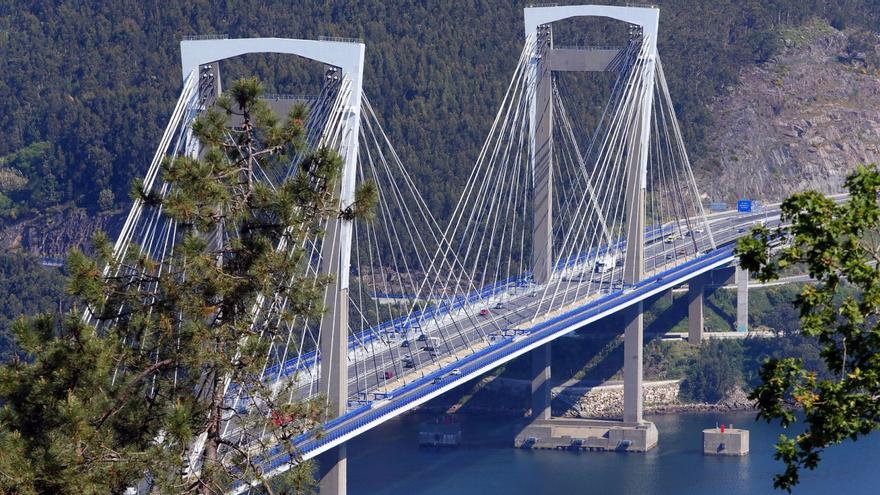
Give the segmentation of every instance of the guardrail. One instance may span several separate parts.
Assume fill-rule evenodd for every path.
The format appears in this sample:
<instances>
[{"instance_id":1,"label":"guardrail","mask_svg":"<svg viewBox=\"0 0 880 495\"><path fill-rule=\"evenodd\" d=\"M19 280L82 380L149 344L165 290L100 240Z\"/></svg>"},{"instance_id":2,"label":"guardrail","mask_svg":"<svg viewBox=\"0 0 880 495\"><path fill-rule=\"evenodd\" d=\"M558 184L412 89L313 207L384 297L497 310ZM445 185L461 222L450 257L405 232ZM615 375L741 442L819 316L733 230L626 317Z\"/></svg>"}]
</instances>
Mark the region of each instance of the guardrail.
<instances>
[{"instance_id":1,"label":"guardrail","mask_svg":"<svg viewBox=\"0 0 880 495\"><path fill-rule=\"evenodd\" d=\"M645 280L634 286L633 290L625 295L620 292L602 297L586 306L568 312L541 323L532 328L528 336L518 341L512 338L504 339L455 363L461 370L460 374L452 375L445 369L438 370L390 393L388 398L403 395L440 377L434 387L403 398L398 402L382 406L370 413L371 406L363 406L327 423L321 431L326 431L366 413L363 417L335 431L328 432L325 436L301 446L297 452L304 455L359 429L424 397L435 390L478 371L492 362L483 361L487 354L502 349L501 353L491 359L497 361L557 332L564 330L608 310L609 304L620 306L652 290L652 285L675 273L681 278L733 255L733 246L727 246ZM276 446L255 459L255 464L261 465L265 474L291 461L289 455L272 458L281 453L282 447ZM316 430L299 435L290 441L293 448L317 435Z\"/></svg>"},{"instance_id":2,"label":"guardrail","mask_svg":"<svg viewBox=\"0 0 880 495\"><path fill-rule=\"evenodd\" d=\"M209 34L207 35L193 35L183 36L182 39L184 41L209 40L217 40L228 39L228 34Z\"/></svg>"},{"instance_id":3,"label":"guardrail","mask_svg":"<svg viewBox=\"0 0 880 495\"><path fill-rule=\"evenodd\" d=\"M363 39L361 38L340 37L328 36L321 36L317 39L320 41L345 42L343 43L363 43Z\"/></svg>"},{"instance_id":4,"label":"guardrail","mask_svg":"<svg viewBox=\"0 0 880 495\"><path fill-rule=\"evenodd\" d=\"M522 274L498 281L466 296L457 296L450 301L428 307L373 326L350 338L348 350L352 351L358 347L365 347L381 334L390 331L404 333L421 328L421 324L433 318L446 315L465 306L493 296L507 289L528 286L532 271L527 271ZM274 380L288 376L293 373L311 368L320 361L315 351L310 351L302 356L291 358L282 365L274 365L266 369L265 375ZM653 225L645 228L645 241L650 242L664 236L673 227ZM561 260L557 263L556 270L569 267L592 256L593 252L573 255L566 260ZM605 246L594 251L599 255L614 247L619 249L626 246L626 240L617 240L618 246Z\"/></svg>"}]
</instances>

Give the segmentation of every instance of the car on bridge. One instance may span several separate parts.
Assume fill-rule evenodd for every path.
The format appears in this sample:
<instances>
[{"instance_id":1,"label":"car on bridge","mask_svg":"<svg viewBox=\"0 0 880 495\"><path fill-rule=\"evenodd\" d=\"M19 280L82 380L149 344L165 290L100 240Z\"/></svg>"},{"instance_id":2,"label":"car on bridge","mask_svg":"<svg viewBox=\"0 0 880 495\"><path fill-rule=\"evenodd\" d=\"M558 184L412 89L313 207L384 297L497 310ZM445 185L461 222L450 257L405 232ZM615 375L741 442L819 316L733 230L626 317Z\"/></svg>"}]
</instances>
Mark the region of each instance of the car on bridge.
<instances>
[{"instance_id":1,"label":"car on bridge","mask_svg":"<svg viewBox=\"0 0 880 495\"><path fill-rule=\"evenodd\" d=\"M394 378L395 377L395 373L392 371L385 371L384 376L385 380L389 380Z\"/></svg>"},{"instance_id":2,"label":"car on bridge","mask_svg":"<svg viewBox=\"0 0 880 495\"><path fill-rule=\"evenodd\" d=\"M488 316L490 313L489 309L485 308L484 308L480 310L479 315L482 316Z\"/></svg>"},{"instance_id":3,"label":"car on bridge","mask_svg":"<svg viewBox=\"0 0 880 495\"><path fill-rule=\"evenodd\" d=\"M439 337L430 337L426 339L425 347L422 349L427 352L432 356L436 355L437 349L439 346Z\"/></svg>"}]
</instances>

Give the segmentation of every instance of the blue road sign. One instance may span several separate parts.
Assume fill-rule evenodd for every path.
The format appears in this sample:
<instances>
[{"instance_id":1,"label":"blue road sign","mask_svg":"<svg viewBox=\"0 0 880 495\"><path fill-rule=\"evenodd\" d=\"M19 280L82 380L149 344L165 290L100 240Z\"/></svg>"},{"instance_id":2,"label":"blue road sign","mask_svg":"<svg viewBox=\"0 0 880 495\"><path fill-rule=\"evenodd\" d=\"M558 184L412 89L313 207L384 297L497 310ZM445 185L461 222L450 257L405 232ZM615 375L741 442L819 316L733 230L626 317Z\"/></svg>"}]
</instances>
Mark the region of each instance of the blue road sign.
<instances>
[{"instance_id":1,"label":"blue road sign","mask_svg":"<svg viewBox=\"0 0 880 495\"><path fill-rule=\"evenodd\" d=\"M744 200L738 200L737 205L737 211L740 212L751 212L752 210L752 201L750 200L746 200L742 199Z\"/></svg>"}]
</instances>

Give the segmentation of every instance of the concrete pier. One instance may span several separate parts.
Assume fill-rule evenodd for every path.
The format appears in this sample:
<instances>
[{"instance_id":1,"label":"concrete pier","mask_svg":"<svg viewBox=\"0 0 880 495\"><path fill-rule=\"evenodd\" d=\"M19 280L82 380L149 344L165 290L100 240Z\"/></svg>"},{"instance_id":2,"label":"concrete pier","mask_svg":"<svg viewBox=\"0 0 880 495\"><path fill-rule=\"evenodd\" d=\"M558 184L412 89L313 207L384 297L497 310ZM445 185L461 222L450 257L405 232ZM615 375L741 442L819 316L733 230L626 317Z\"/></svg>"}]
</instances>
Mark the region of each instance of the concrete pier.
<instances>
[{"instance_id":1,"label":"concrete pier","mask_svg":"<svg viewBox=\"0 0 880 495\"><path fill-rule=\"evenodd\" d=\"M748 332L748 307L749 303L748 284L749 274L748 270L743 270L737 264L735 271L735 279L737 288L736 331L741 332Z\"/></svg>"},{"instance_id":2,"label":"concrete pier","mask_svg":"<svg viewBox=\"0 0 880 495\"><path fill-rule=\"evenodd\" d=\"M616 421L611 421L561 418L554 418L547 420L536 420L521 430L515 439L514 446L518 448L554 450L580 450L604 452L645 452L655 447L658 442L658 432L653 423L645 422L635 424Z\"/></svg>"},{"instance_id":3,"label":"concrete pier","mask_svg":"<svg viewBox=\"0 0 880 495\"><path fill-rule=\"evenodd\" d=\"M551 419L551 344L547 343L541 347L536 349L531 352L532 367L532 380L531 384L532 400L532 418L543 420Z\"/></svg>"},{"instance_id":4,"label":"concrete pier","mask_svg":"<svg viewBox=\"0 0 880 495\"><path fill-rule=\"evenodd\" d=\"M749 453L749 430L727 428L723 431L719 428L711 428L703 430L703 451L705 455L743 456Z\"/></svg>"},{"instance_id":5,"label":"concrete pier","mask_svg":"<svg viewBox=\"0 0 880 495\"><path fill-rule=\"evenodd\" d=\"M704 330L704 316L703 311L706 276L702 275L688 281L688 343L699 346L702 342Z\"/></svg>"}]
</instances>

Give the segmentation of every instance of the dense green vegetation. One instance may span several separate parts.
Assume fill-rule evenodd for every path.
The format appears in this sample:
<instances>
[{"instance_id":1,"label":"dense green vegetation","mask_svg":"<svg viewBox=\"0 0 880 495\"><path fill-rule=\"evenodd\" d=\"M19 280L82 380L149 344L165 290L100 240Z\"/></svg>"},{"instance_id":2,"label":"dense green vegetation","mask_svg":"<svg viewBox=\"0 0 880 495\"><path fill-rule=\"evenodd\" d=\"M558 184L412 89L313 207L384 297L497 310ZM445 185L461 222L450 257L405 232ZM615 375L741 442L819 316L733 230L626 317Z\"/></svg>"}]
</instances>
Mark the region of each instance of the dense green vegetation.
<instances>
[{"instance_id":1,"label":"dense green vegetation","mask_svg":"<svg viewBox=\"0 0 880 495\"><path fill-rule=\"evenodd\" d=\"M66 265L71 274L66 288L77 305L65 316L51 315L17 323L13 329L23 357L0 367L0 493L45 494L122 493L149 476L152 494L217 494L235 482L268 484L258 463L268 446L280 445L292 463L284 475L299 494L311 486L311 463L302 463L287 440L340 413L320 399L296 398L296 381L273 385L262 380L263 355L295 329L292 322L321 316L327 280L302 273L305 240L324 221L356 221L369 214L375 203L375 187L369 182L357 186L354 206L341 211L336 195L343 157L331 149L303 150L305 107L297 106L282 120L259 97L264 90L256 77L237 80L212 108L196 118L191 129L205 149L201 158L180 157L162 162L161 182L172 191L161 197L141 184L137 193L145 208L159 208L175 222L180 241L174 250L129 250L118 258L107 235L95 235L92 258L72 250ZM304 152L298 173L272 186L254 179L260 170L270 174L289 166L291 156ZM229 382L246 391L246 408L229 406ZM260 293L276 294L288 303L282 311L269 302L254 311ZM230 441L221 428L230 423L242 432L242 440ZM181 475L185 458L199 468L195 475ZM290 242L288 249L275 249L282 237ZM230 118L240 119L241 127L229 128Z\"/></svg>"},{"instance_id":2,"label":"dense green vegetation","mask_svg":"<svg viewBox=\"0 0 880 495\"><path fill-rule=\"evenodd\" d=\"M22 315L34 315L38 313L56 311L63 298L63 276L57 268L43 267L36 258L16 253L0 253L0 362L4 362L11 357L14 351L11 329L13 322Z\"/></svg>"},{"instance_id":3,"label":"dense green vegetation","mask_svg":"<svg viewBox=\"0 0 880 495\"><path fill-rule=\"evenodd\" d=\"M0 125L5 131L0 150L0 217L8 219L47 205L70 202L93 210L127 205L131 180L142 174L161 133L180 85L178 41L185 35L226 33L232 37L277 36L312 38L324 35L359 37L367 42L366 90L413 174L425 184L426 199L439 218L446 218L494 115L522 42L522 2L480 1L299 1L293 9L288 1L274 0L254 5L240 1L212 2L205 0L175 4L155 1L37 0L28 3L0 2ZM692 154L699 155L703 137L713 122L705 104L736 82L740 68L769 59L779 44L774 29L781 25L796 25L818 15L839 28L850 25L876 28L880 14L877 0L824 1L818 0L722 1L683 0L661 3L660 49ZM241 75L247 62L269 84L269 92L294 93L313 91L316 78L302 78L306 70L318 67L271 56L247 56L243 61L224 65L230 77ZM556 26L558 42L606 44L606 34L619 32L602 22L565 21ZM580 89L588 102L598 92L588 82Z\"/></svg>"},{"instance_id":4,"label":"dense green vegetation","mask_svg":"<svg viewBox=\"0 0 880 495\"><path fill-rule=\"evenodd\" d=\"M798 420L793 408L803 409L804 432L792 438L782 436L776 446L776 459L785 462L785 470L774 478L774 486L788 490L798 483L801 469L816 469L825 449L849 439L856 440L880 428L880 271L876 265L880 248L880 204L880 170L875 166L859 166L847 180L848 200L840 203L813 191L794 194L781 204L781 221L791 225L783 233L780 228L773 232L762 226L754 228L752 235L738 239L736 252L742 266L764 281L778 278L781 270L800 263L818 283L804 286L793 302L799 313L800 333L817 341L822 367L796 356L776 356L761 365L759 382L749 397L757 402L760 418L779 422L786 427ZM778 252L771 250L774 237L785 236L788 240Z\"/></svg>"},{"instance_id":5,"label":"dense green vegetation","mask_svg":"<svg viewBox=\"0 0 880 495\"><path fill-rule=\"evenodd\" d=\"M423 193L438 219L447 219L493 117L522 43L522 2L474 1L326 2L303 0L293 10L286 1L274 0L242 8L244 1L211 2L204 0L173 5L167 2L42 0L19 4L0 2L0 123L6 131L0 145L0 225L59 204L75 204L93 211L127 206L132 180L143 173L167 119L180 85L178 41L185 35L223 33L233 36L283 36L311 38L326 35L362 37L368 45L365 89L412 174L424 185ZM711 168L711 161L699 159L704 136L713 124L705 104L736 82L740 68L767 60L778 47L780 26L795 26L819 16L837 28L860 26L876 29L880 12L877 0L850 0L839 2L776 0L771 2L727 0L708 3L701 0L662 1L660 50L689 148L697 163ZM226 82L255 68L273 93L316 92L321 67L299 60L269 55L244 57L223 64ZM558 44L605 44L619 41L621 28L609 22L573 20L554 25ZM594 104L605 97L598 87L605 82L584 76L566 85ZM30 288L9 281L0 288L0 300L27 301ZM873 60L873 52L865 37L853 36L849 48L854 60ZM717 311L710 306L706 316L708 329L725 328L726 301L719 299ZM43 306L25 302L25 312Z\"/></svg>"}]
</instances>

